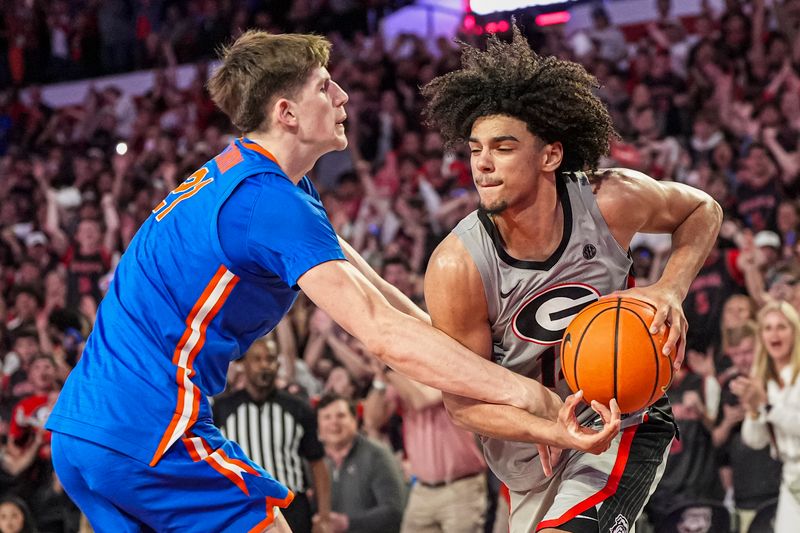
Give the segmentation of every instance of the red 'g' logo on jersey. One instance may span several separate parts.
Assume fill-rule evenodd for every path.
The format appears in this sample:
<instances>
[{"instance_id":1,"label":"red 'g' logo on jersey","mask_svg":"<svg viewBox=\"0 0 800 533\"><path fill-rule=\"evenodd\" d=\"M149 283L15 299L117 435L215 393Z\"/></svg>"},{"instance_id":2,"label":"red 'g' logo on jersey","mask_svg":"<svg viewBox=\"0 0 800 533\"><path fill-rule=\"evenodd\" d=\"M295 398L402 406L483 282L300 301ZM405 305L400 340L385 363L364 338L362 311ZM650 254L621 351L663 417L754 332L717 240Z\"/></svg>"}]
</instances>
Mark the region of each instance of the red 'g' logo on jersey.
<instances>
[{"instance_id":1,"label":"red 'g' logo on jersey","mask_svg":"<svg viewBox=\"0 0 800 533\"><path fill-rule=\"evenodd\" d=\"M586 306L599 299L600 293L594 287L580 283L565 283L548 288L536 294L522 304L512 319L512 327L516 336L526 341L544 345L554 345L560 342L564 331L575 316Z\"/></svg>"}]
</instances>

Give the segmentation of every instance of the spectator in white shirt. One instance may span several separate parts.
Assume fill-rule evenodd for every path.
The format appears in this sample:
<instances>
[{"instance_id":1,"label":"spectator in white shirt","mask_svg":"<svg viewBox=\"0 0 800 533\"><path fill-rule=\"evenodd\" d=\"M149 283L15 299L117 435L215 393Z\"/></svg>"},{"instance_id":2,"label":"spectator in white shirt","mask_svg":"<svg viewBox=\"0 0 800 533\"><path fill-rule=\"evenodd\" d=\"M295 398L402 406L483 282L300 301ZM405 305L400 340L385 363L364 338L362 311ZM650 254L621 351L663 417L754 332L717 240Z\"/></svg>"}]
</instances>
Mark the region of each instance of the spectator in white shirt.
<instances>
[{"instance_id":1,"label":"spectator in white shirt","mask_svg":"<svg viewBox=\"0 0 800 533\"><path fill-rule=\"evenodd\" d=\"M772 455L783 462L782 480L775 524L775 533L788 533L796 530L800 517L800 383L797 378L800 371L800 315L789 303L781 301L765 304L758 316L759 343L751 377L739 377L731 385L732 391L739 396L747 412L742 429L742 438L746 445L758 449L770 443Z\"/></svg>"}]
</instances>

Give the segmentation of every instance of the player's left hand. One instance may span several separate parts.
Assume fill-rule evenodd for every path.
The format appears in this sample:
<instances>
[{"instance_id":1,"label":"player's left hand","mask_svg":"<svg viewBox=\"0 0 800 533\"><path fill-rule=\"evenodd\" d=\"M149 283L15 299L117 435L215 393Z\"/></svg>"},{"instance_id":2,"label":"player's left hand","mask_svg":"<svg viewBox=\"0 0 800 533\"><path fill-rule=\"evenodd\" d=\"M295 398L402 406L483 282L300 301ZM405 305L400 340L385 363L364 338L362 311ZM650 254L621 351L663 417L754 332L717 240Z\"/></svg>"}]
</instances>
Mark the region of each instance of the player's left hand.
<instances>
[{"instance_id":1,"label":"player's left hand","mask_svg":"<svg viewBox=\"0 0 800 533\"><path fill-rule=\"evenodd\" d=\"M548 477L552 476L553 472L553 467L557 465L560 459L563 449L543 444L536 444L544 474Z\"/></svg>"},{"instance_id":2,"label":"player's left hand","mask_svg":"<svg viewBox=\"0 0 800 533\"><path fill-rule=\"evenodd\" d=\"M682 299L676 291L663 287L657 283L646 287L636 288L616 292L611 296L621 296L635 298L651 304L656 308L656 313L650 328L652 335L669 326L669 334L662 351L663 355L672 358L673 370L676 372L680 370L685 355L686 337L688 326L682 307Z\"/></svg>"}]
</instances>

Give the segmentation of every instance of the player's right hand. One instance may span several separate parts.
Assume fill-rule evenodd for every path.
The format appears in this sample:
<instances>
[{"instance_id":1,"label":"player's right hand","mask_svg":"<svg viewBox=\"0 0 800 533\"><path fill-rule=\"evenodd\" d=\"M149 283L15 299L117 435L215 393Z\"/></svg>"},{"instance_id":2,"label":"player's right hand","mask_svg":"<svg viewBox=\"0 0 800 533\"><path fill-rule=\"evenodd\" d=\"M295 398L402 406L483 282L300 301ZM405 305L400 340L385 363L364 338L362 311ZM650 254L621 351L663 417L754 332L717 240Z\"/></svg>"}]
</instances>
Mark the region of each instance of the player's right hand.
<instances>
[{"instance_id":1,"label":"player's right hand","mask_svg":"<svg viewBox=\"0 0 800 533\"><path fill-rule=\"evenodd\" d=\"M603 428L599 431L589 428L580 425L575 414L575 409L582 399L583 395L581 390L568 397L559 412L557 423L565 443L563 447L577 450L597 455L607 450L618 433L620 429L621 424L619 407L615 399L611 400L609 408L593 400L590 407L603 419Z\"/></svg>"}]
</instances>

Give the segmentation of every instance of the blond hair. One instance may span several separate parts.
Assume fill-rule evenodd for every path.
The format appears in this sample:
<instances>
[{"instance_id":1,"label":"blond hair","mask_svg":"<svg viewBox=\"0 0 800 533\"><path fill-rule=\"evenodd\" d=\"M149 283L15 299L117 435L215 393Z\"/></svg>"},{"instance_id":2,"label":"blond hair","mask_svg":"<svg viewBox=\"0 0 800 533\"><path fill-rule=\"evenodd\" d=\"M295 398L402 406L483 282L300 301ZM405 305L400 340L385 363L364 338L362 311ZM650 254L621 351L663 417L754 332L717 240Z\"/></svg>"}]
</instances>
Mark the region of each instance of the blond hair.
<instances>
[{"instance_id":1,"label":"blond hair","mask_svg":"<svg viewBox=\"0 0 800 533\"><path fill-rule=\"evenodd\" d=\"M723 339L727 340L726 348L740 345L745 340L749 338L757 339L758 325L753 321L747 321L746 323L740 326L726 329L723 335Z\"/></svg>"},{"instance_id":2,"label":"blond hair","mask_svg":"<svg viewBox=\"0 0 800 533\"><path fill-rule=\"evenodd\" d=\"M268 131L267 114L268 106L277 98L286 97L291 98L306 81L313 69L327 65L332 44L322 36L299 34L270 34L264 31L250 30L243 34L231 45L223 48L220 53L221 65L210 78L207 85L212 99L238 129L244 133L260 130Z\"/></svg>"},{"instance_id":3,"label":"blond hair","mask_svg":"<svg viewBox=\"0 0 800 533\"><path fill-rule=\"evenodd\" d=\"M772 380L784 386L794 383L800 371L800 316L790 303L783 301L773 301L764 305L758 313L758 341L752 373L754 377L761 379L765 383ZM762 338L764 326L764 321L767 315L774 312L779 312L785 317L793 331L793 341L790 358L790 362L792 369L791 383L782 383L774 363L768 354Z\"/></svg>"}]
</instances>

